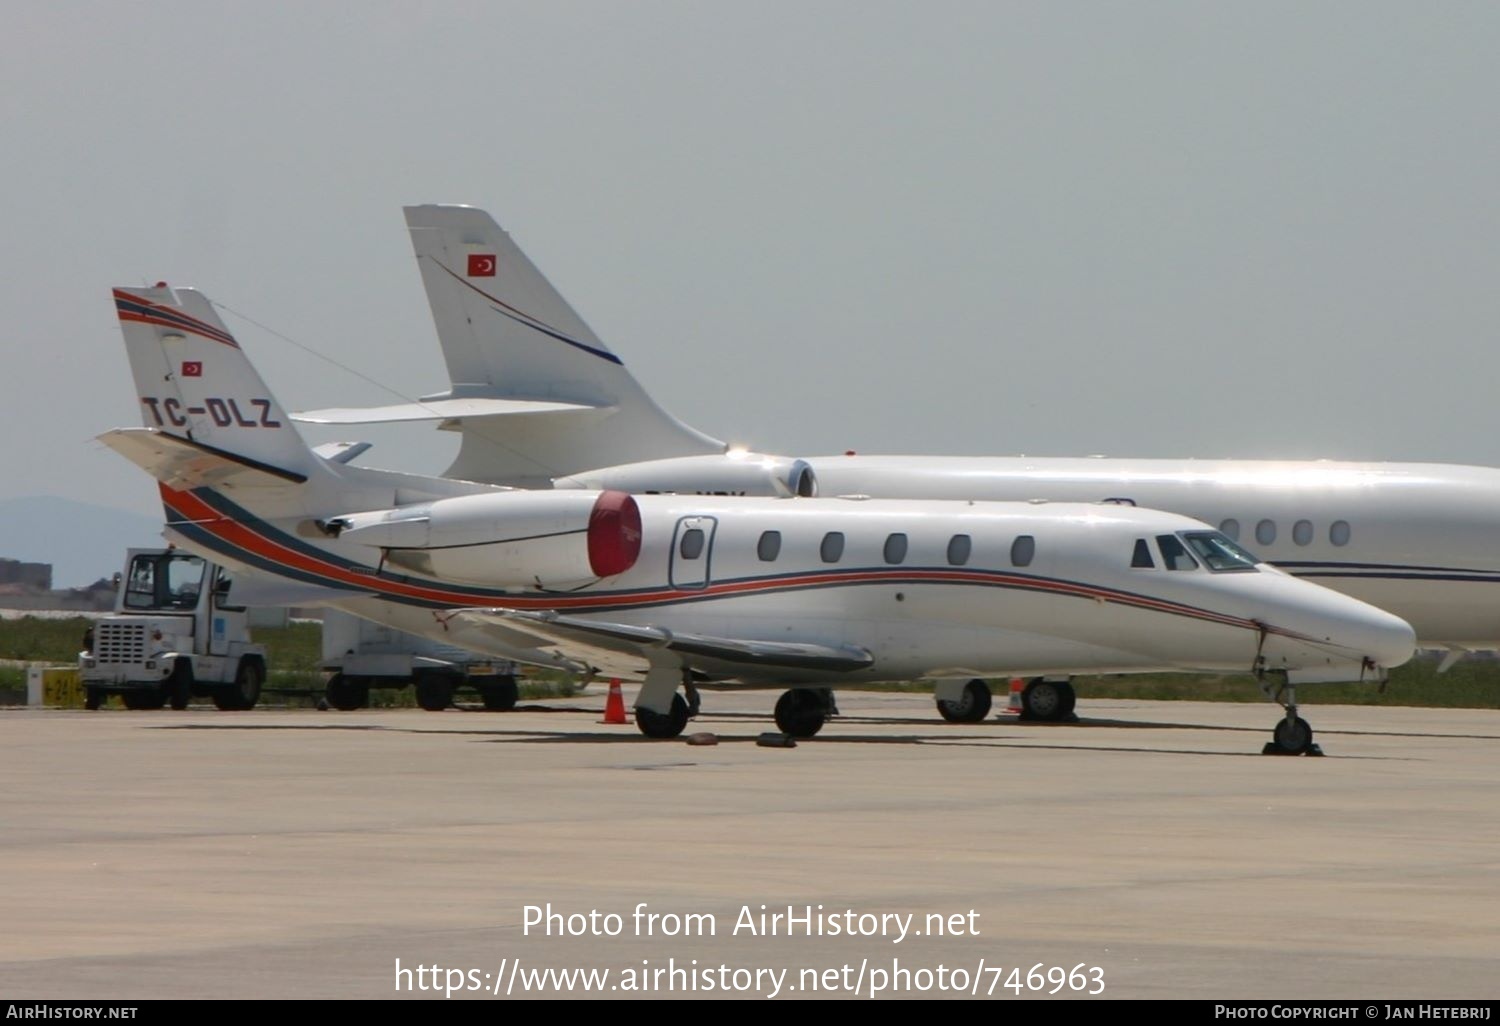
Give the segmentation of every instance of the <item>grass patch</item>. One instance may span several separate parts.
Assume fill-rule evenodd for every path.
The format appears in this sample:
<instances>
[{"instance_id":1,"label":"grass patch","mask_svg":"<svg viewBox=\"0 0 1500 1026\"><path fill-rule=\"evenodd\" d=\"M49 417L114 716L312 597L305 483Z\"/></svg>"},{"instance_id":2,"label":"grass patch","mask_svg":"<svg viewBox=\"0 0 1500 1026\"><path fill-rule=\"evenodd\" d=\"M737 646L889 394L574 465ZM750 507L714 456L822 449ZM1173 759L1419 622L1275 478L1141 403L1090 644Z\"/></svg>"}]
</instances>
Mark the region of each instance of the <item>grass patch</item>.
<instances>
[{"instance_id":1,"label":"grass patch","mask_svg":"<svg viewBox=\"0 0 1500 1026\"><path fill-rule=\"evenodd\" d=\"M13 620L0 620L0 659L18 660L56 664L74 664L81 649L84 633L93 622L89 617L74 617L56 619L26 616Z\"/></svg>"},{"instance_id":2,"label":"grass patch","mask_svg":"<svg viewBox=\"0 0 1500 1026\"><path fill-rule=\"evenodd\" d=\"M321 668L322 634L320 622L295 621L282 628L257 627L251 630L253 642L265 645L269 676L274 678L277 674L300 675L304 678L317 677L319 687L322 683Z\"/></svg>"}]
</instances>

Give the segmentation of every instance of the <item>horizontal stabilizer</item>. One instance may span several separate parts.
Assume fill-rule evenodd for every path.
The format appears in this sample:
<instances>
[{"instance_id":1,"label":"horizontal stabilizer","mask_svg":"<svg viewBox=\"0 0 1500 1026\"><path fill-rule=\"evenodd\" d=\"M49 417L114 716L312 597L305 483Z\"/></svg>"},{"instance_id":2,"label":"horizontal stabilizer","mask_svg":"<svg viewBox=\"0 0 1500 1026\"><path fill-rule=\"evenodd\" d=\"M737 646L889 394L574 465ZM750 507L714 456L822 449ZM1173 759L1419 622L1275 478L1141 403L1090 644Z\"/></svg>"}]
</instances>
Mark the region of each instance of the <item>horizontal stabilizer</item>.
<instances>
[{"instance_id":1,"label":"horizontal stabilizer","mask_svg":"<svg viewBox=\"0 0 1500 1026\"><path fill-rule=\"evenodd\" d=\"M330 408L293 413L290 417L295 421L320 424L347 424L458 420L478 418L531 415L591 413L608 412L609 407L567 402L505 398L447 398L419 402L367 408Z\"/></svg>"},{"instance_id":2,"label":"horizontal stabilizer","mask_svg":"<svg viewBox=\"0 0 1500 1026\"><path fill-rule=\"evenodd\" d=\"M845 672L867 668L875 661L868 650L855 646L749 640L669 631L661 627L603 622L545 612L498 609L471 609L459 611L454 617L473 621L507 623L552 640L565 647L571 642L617 650L635 650L642 654L652 649L665 649L686 657L689 664L695 657L726 664L807 670Z\"/></svg>"},{"instance_id":3,"label":"horizontal stabilizer","mask_svg":"<svg viewBox=\"0 0 1500 1026\"><path fill-rule=\"evenodd\" d=\"M98 436L99 440L148 472L159 481L178 491L202 487L280 487L306 482L306 475L263 463L200 443L181 438L153 428L114 429Z\"/></svg>"}]
</instances>

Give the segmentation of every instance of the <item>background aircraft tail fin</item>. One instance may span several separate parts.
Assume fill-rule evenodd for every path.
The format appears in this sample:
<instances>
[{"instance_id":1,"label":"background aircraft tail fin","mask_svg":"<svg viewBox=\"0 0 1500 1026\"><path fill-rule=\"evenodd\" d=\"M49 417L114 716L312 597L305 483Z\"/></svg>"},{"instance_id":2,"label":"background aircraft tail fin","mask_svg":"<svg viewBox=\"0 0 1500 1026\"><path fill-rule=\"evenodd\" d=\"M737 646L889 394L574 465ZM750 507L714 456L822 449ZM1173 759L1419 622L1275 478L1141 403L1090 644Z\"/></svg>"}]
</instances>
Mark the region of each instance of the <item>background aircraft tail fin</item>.
<instances>
[{"instance_id":1,"label":"background aircraft tail fin","mask_svg":"<svg viewBox=\"0 0 1500 1026\"><path fill-rule=\"evenodd\" d=\"M505 399L575 405L577 409L518 415L502 413L457 417L448 423L463 433L462 446L449 475L473 480L532 485L584 470L649 459L723 452L724 444L683 424L660 407L487 212L472 207L422 204L404 210L452 386L450 393L428 399Z\"/></svg>"}]
</instances>

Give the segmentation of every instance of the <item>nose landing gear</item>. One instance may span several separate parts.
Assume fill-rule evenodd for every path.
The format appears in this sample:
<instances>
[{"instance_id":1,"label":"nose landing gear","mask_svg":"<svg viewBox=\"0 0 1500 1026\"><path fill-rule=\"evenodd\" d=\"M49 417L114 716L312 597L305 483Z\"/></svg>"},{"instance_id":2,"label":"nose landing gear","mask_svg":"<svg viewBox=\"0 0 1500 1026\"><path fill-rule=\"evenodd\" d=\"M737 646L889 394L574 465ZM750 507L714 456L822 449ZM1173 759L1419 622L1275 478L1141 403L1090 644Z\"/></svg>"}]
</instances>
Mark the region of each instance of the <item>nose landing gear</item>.
<instances>
[{"instance_id":1,"label":"nose landing gear","mask_svg":"<svg viewBox=\"0 0 1500 1026\"><path fill-rule=\"evenodd\" d=\"M1262 750L1263 755L1297 755L1320 756L1325 755L1320 747L1313 742L1313 732L1308 722L1298 715L1295 696L1295 687L1287 681L1284 674L1276 674L1277 681L1273 683L1271 673L1263 672L1258 675L1259 686L1268 699L1282 706L1285 711L1284 717L1278 721L1273 730L1273 740L1265 744Z\"/></svg>"}]
</instances>

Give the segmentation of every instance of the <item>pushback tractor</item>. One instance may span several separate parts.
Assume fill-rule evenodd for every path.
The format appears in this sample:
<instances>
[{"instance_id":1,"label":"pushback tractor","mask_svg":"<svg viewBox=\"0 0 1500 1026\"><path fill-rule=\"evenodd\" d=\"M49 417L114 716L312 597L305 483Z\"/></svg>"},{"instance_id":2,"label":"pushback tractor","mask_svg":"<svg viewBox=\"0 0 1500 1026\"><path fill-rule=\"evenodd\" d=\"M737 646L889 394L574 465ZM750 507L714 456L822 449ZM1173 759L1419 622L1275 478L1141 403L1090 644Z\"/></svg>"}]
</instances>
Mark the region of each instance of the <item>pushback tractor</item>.
<instances>
[{"instance_id":1,"label":"pushback tractor","mask_svg":"<svg viewBox=\"0 0 1500 1026\"><path fill-rule=\"evenodd\" d=\"M86 634L79 665L87 709L98 709L110 695L119 695L128 709L186 708L194 696L211 698L220 710L248 710L258 703L267 667L264 647L250 642L246 607L234 604L232 571L177 549L131 549L112 614L96 621Z\"/></svg>"}]
</instances>

